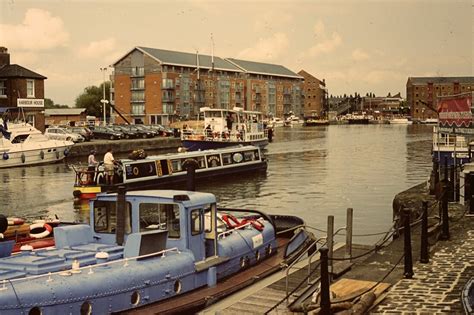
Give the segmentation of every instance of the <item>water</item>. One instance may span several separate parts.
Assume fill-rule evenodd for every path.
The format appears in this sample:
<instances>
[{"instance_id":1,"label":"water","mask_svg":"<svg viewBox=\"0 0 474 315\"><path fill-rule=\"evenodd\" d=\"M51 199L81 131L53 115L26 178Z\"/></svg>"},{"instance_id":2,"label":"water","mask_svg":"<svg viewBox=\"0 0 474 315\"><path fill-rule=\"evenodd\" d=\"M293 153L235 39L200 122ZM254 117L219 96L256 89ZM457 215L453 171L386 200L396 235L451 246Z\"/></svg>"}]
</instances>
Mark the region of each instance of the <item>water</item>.
<instances>
[{"instance_id":1,"label":"water","mask_svg":"<svg viewBox=\"0 0 474 315\"><path fill-rule=\"evenodd\" d=\"M346 208L354 208L354 235L384 232L392 226L392 200L397 193L427 180L431 169L431 127L420 125L332 125L319 127L276 128L274 142L268 145L266 155L269 160L267 175L233 176L229 178L217 178L197 185L197 190L215 193L221 206L259 209L272 214L290 214L301 216L308 225L325 231L328 215L334 215L336 229L345 225ZM75 204L72 195L74 179L74 172L67 164L60 164L0 170L2 189L0 193L1 214L30 218L58 215L64 221L86 221L88 217L87 204ZM376 242L380 236L363 237L354 237L354 242L368 244Z\"/></svg>"}]
</instances>

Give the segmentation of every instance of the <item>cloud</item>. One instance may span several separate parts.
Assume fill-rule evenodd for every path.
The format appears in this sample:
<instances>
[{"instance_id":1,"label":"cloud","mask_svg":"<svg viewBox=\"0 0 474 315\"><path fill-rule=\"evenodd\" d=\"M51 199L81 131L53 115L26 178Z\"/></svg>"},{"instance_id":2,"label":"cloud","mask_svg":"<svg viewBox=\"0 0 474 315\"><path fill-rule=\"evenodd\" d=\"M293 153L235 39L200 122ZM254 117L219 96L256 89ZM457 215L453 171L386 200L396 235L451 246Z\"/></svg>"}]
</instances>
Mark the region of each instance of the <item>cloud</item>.
<instances>
[{"instance_id":1,"label":"cloud","mask_svg":"<svg viewBox=\"0 0 474 315\"><path fill-rule=\"evenodd\" d=\"M333 32L329 37L326 32L326 28L324 23L319 19L313 27L313 36L316 42L314 45L309 48L305 54L313 57L317 56L321 54L325 54L329 53L333 51L342 44L342 38L337 32Z\"/></svg>"},{"instance_id":2,"label":"cloud","mask_svg":"<svg viewBox=\"0 0 474 315\"><path fill-rule=\"evenodd\" d=\"M259 61L263 61L274 60L281 56L285 52L286 52L289 46L289 39L285 33L274 33L270 38L261 39L252 47L247 48L238 53L238 58Z\"/></svg>"},{"instance_id":3,"label":"cloud","mask_svg":"<svg viewBox=\"0 0 474 315\"><path fill-rule=\"evenodd\" d=\"M110 54L116 50L116 38L109 38L107 39L90 42L90 43L79 48L78 53L80 58L92 58L103 57Z\"/></svg>"},{"instance_id":4,"label":"cloud","mask_svg":"<svg viewBox=\"0 0 474 315\"><path fill-rule=\"evenodd\" d=\"M356 61L361 61L366 60L370 58L370 55L361 49L357 48L359 49L355 49L352 53L352 59Z\"/></svg>"},{"instance_id":5,"label":"cloud","mask_svg":"<svg viewBox=\"0 0 474 315\"><path fill-rule=\"evenodd\" d=\"M33 50L48 50L67 45L69 38L69 34L64 28L63 19L53 16L49 11L33 8L27 10L24 19L21 24L16 25L6 24L0 24L0 42L5 46L12 49Z\"/></svg>"}]
</instances>

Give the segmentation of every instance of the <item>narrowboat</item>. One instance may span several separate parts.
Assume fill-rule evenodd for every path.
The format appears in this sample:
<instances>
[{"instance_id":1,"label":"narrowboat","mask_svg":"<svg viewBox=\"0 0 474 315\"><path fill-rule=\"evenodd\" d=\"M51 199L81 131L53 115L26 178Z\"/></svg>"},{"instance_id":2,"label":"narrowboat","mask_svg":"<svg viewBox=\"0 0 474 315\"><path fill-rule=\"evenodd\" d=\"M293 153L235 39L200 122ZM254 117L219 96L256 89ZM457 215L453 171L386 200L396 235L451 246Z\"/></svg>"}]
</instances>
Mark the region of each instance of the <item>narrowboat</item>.
<instances>
[{"instance_id":1,"label":"narrowboat","mask_svg":"<svg viewBox=\"0 0 474 315\"><path fill-rule=\"evenodd\" d=\"M160 190L126 192L122 187L117 193L100 194L90 202L90 225L82 224L59 226L54 229L55 247L24 252L0 259L0 315L23 314L106 314L128 312L178 313L193 312L233 292L244 285L281 268L314 248L314 237L305 228L304 221L297 217L269 215L257 210L217 208L214 194L190 191Z\"/></svg>"},{"instance_id":2,"label":"narrowboat","mask_svg":"<svg viewBox=\"0 0 474 315\"><path fill-rule=\"evenodd\" d=\"M215 176L226 176L246 172L267 171L267 161L259 147L251 146L235 146L221 149L199 151L181 152L150 156L140 159L123 159L118 163L114 178L115 182L111 185L105 185L103 166L99 166L96 172L90 172L83 168L74 168L76 175L73 194L77 198L87 199L94 197L98 192L116 191L118 186L123 185L129 190L157 188L162 187L167 188L171 185L187 182L187 168L192 161L195 168L195 179L199 180Z\"/></svg>"},{"instance_id":3,"label":"narrowboat","mask_svg":"<svg viewBox=\"0 0 474 315\"><path fill-rule=\"evenodd\" d=\"M190 151L203 150L221 148L241 144L258 146L262 148L269 144L267 125L264 124L261 112L253 111L246 111L239 107L235 107L232 109L219 109L204 107L199 110L204 119L203 129L194 130L184 127L181 133L181 139L184 147Z\"/></svg>"}]
</instances>

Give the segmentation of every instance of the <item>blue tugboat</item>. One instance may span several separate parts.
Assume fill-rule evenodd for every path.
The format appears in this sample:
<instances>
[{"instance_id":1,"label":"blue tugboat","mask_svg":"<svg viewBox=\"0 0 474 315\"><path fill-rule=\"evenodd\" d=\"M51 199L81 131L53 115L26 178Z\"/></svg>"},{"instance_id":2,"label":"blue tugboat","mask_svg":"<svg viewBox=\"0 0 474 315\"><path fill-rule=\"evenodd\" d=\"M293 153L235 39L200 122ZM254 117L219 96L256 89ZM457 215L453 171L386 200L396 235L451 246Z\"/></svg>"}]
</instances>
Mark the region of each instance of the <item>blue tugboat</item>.
<instances>
[{"instance_id":1,"label":"blue tugboat","mask_svg":"<svg viewBox=\"0 0 474 315\"><path fill-rule=\"evenodd\" d=\"M283 263L287 263L310 247L312 236L304 228L304 222L297 217L270 215L254 210L218 209L215 196L209 193L170 190L138 191L126 193L122 187L118 193L97 195L90 203L90 225L82 224L56 227L54 231L55 247L26 252L0 259L0 315L17 314L104 314L150 310L161 313L174 313L198 309L277 269ZM229 285L229 279L238 279Z\"/></svg>"}]
</instances>

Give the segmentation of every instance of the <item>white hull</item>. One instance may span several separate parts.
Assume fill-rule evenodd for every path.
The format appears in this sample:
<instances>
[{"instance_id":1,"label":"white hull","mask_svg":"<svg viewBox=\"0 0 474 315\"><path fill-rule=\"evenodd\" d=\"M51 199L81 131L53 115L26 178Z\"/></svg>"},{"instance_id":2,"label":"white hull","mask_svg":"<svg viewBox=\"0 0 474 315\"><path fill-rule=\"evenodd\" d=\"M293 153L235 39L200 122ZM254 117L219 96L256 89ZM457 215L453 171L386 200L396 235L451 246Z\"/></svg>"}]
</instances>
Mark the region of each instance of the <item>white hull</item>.
<instances>
[{"instance_id":1,"label":"white hull","mask_svg":"<svg viewBox=\"0 0 474 315\"><path fill-rule=\"evenodd\" d=\"M45 164L54 163L63 160L67 154L70 147L65 145L52 148L53 147L48 147L29 150L23 151L8 151L0 152L2 155L0 161L0 169L5 168L21 166L27 166ZM5 159L4 155L5 153L8 155L8 159Z\"/></svg>"},{"instance_id":2,"label":"white hull","mask_svg":"<svg viewBox=\"0 0 474 315\"><path fill-rule=\"evenodd\" d=\"M388 122L391 124L401 124L408 125L412 124L412 121L408 120L409 119L405 119L401 118L403 119L393 119Z\"/></svg>"}]
</instances>

